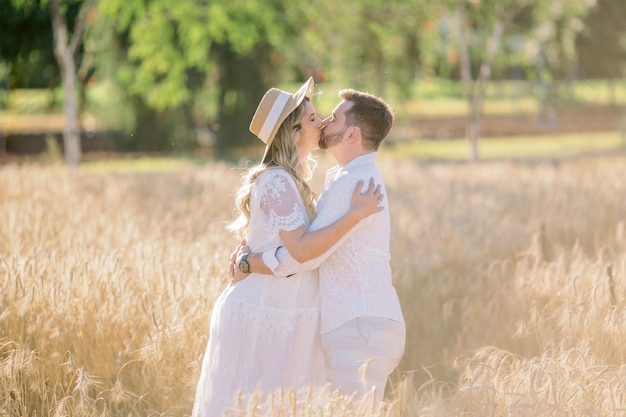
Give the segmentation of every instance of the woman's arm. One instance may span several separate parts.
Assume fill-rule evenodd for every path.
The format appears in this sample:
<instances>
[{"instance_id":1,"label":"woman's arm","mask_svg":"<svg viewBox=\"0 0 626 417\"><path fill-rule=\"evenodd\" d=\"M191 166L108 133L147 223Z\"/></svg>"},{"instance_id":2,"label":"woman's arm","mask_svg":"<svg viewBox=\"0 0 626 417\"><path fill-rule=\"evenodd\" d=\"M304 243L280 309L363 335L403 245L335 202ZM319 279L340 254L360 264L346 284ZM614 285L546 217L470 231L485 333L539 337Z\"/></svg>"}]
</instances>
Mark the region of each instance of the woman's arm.
<instances>
[{"instance_id":1,"label":"woman's arm","mask_svg":"<svg viewBox=\"0 0 626 417\"><path fill-rule=\"evenodd\" d=\"M322 255L363 219L384 209L380 204L382 200L381 187L374 184L374 180L370 179L369 185L365 193L361 193L364 183L360 180L353 192L350 211L330 225L314 231L307 231L305 224L292 231L281 230L279 233L284 245L292 256L297 262L302 263Z\"/></svg>"}]
</instances>

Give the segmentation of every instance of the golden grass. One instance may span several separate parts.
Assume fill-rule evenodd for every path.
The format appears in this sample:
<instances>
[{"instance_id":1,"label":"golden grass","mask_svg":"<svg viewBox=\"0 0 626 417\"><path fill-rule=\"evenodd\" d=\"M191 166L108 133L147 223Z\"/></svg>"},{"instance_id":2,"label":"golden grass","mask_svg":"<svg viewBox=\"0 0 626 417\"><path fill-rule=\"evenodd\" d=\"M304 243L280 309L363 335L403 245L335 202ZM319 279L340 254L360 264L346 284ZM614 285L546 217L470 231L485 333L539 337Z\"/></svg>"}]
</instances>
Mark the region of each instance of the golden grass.
<instances>
[{"instance_id":1,"label":"golden grass","mask_svg":"<svg viewBox=\"0 0 626 417\"><path fill-rule=\"evenodd\" d=\"M345 398L332 393L314 393L301 397L279 392L267 403L235 414L243 416L533 416L620 415L626 408L626 203L626 156L530 164L507 162L421 164L382 153L379 165L386 176L392 216L392 266L408 329L406 354L381 405L370 398ZM220 162L202 166L178 165L160 173L32 165L0 167L0 416L189 416L207 337L208 321L215 298L227 282L227 257L237 241L225 231L224 223L232 218L232 200L240 169ZM323 156L313 184L318 188L330 158Z\"/></svg>"}]
</instances>

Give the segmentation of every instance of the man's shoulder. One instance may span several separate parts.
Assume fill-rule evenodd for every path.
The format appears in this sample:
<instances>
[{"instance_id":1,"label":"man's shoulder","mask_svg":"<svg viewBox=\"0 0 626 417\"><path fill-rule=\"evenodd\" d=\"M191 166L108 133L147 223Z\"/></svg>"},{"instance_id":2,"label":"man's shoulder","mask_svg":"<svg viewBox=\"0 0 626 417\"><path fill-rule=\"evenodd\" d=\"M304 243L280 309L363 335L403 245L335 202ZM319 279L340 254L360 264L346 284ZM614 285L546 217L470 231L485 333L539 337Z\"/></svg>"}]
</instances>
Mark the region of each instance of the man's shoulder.
<instances>
[{"instance_id":1,"label":"man's shoulder","mask_svg":"<svg viewBox=\"0 0 626 417\"><path fill-rule=\"evenodd\" d=\"M350 168L346 173L346 180L355 183L361 180L369 180L370 178L374 178L379 181L382 179L380 171L375 163L363 163Z\"/></svg>"},{"instance_id":2,"label":"man's shoulder","mask_svg":"<svg viewBox=\"0 0 626 417\"><path fill-rule=\"evenodd\" d=\"M348 171L342 171L336 174L333 179L330 183L328 189L342 189L348 187L354 187L358 181L362 179L358 172L352 170Z\"/></svg>"}]
</instances>

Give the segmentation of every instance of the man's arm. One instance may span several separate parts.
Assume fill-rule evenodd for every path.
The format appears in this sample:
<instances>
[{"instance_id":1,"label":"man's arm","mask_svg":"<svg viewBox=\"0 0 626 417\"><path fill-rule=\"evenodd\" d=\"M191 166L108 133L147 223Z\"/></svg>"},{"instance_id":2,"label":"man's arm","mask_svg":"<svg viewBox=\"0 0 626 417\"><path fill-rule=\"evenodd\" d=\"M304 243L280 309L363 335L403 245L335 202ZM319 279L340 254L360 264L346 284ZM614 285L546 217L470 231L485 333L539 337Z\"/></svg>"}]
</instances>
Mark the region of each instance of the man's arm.
<instances>
[{"instance_id":1,"label":"man's arm","mask_svg":"<svg viewBox=\"0 0 626 417\"><path fill-rule=\"evenodd\" d=\"M249 255L248 260L251 272L266 273L271 273L278 276L288 276L300 272L316 269L361 226L357 225L351 229L336 243L328 250L320 256L303 263L297 262L289 253L285 247L274 248L263 253ZM332 183L321 197L317 215L309 230L316 230L328 226L347 213L350 209L350 197L356 185L361 179L345 176Z\"/></svg>"},{"instance_id":2,"label":"man's arm","mask_svg":"<svg viewBox=\"0 0 626 417\"><path fill-rule=\"evenodd\" d=\"M297 262L302 263L321 256L340 240L347 232L353 228L362 220L367 217L383 210L380 203L384 197L381 193L381 187L375 185L373 178L370 178L369 185L365 192L361 192L366 181L360 180L352 191L349 208L345 213L323 227L314 228L303 225L296 229L290 230L283 230L279 232L281 240L291 255Z\"/></svg>"}]
</instances>

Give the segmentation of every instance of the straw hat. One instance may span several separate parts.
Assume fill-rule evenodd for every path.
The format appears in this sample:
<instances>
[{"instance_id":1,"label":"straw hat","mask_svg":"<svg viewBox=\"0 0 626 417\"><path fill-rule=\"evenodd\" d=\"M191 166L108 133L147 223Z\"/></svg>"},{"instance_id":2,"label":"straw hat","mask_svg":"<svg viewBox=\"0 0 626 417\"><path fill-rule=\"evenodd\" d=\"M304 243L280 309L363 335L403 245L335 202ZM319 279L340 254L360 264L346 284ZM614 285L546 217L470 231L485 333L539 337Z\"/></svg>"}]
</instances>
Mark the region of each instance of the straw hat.
<instances>
[{"instance_id":1,"label":"straw hat","mask_svg":"<svg viewBox=\"0 0 626 417\"><path fill-rule=\"evenodd\" d=\"M262 160L264 162L271 144L276 134L278 129L287 116L295 110L302 102L306 98L311 99L314 89L314 81L311 76L298 90L297 92L293 94L274 88L269 89L261 100L256 110L250 125L250 131L263 141L266 145Z\"/></svg>"}]
</instances>

